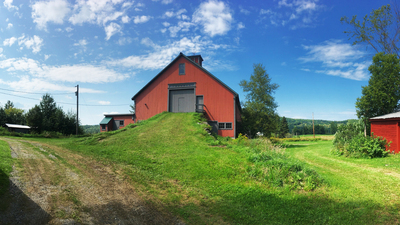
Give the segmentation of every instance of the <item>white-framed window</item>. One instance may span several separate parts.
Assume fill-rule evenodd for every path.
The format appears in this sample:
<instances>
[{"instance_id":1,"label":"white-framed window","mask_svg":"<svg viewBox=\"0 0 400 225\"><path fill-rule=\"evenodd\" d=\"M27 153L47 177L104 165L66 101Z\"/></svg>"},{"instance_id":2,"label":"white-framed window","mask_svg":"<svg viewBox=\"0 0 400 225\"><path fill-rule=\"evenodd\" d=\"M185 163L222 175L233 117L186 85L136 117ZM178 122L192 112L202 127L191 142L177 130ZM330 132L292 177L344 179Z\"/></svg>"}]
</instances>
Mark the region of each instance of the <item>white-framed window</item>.
<instances>
[{"instance_id":1,"label":"white-framed window","mask_svg":"<svg viewBox=\"0 0 400 225\"><path fill-rule=\"evenodd\" d=\"M120 128L122 126L124 126L124 120L120 120L119 123Z\"/></svg>"},{"instance_id":2,"label":"white-framed window","mask_svg":"<svg viewBox=\"0 0 400 225\"><path fill-rule=\"evenodd\" d=\"M219 122L218 125L218 129L221 130L231 130L232 128L232 123L228 122Z\"/></svg>"},{"instance_id":3,"label":"white-framed window","mask_svg":"<svg viewBox=\"0 0 400 225\"><path fill-rule=\"evenodd\" d=\"M103 124L102 123L101 128L104 132L106 130L106 126L107 125Z\"/></svg>"},{"instance_id":4,"label":"white-framed window","mask_svg":"<svg viewBox=\"0 0 400 225\"><path fill-rule=\"evenodd\" d=\"M185 63L180 63L179 66L179 75L185 75Z\"/></svg>"}]
</instances>

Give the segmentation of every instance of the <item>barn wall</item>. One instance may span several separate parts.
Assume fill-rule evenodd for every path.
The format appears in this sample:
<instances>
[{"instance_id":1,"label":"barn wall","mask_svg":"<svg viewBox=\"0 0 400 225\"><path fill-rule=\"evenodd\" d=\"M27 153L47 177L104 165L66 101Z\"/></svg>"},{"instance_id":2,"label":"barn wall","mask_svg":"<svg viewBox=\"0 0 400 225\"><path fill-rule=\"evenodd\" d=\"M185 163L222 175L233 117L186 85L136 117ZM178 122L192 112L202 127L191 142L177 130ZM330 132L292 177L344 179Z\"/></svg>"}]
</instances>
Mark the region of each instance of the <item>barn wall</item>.
<instances>
[{"instance_id":1,"label":"barn wall","mask_svg":"<svg viewBox=\"0 0 400 225\"><path fill-rule=\"evenodd\" d=\"M130 124L133 124L134 122L132 118L132 115L123 115L125 116L120 115L118 116L112 116L114 121L117 120L124 120L124 126L120 126L119 129L121 129L125 127ZM112 124L111 127L112 129Z\"/></svg>"},{"instance_id":2,"label":"barn wall","mask_svg":"<svg viewBox=\"0 0 400 225\"><path fill-rule=\"evenodd\" d=\"M371 121L371 132L376 136L380 136L386 138L387 140L392 142L390 145L390 151L394 151L399 154L399 148L398 150L399 144L399 130L398 121Z\"/></svg>"},{"instance_id":3,"label":"barn wall","mask_svg":"<svg viewBox=\"0 0 400 225\"><path fill-rule=\"evenodd\" d=\"M135 98L136 114L136 118L139 120L145 120L155 115L164 111L168 111L168 84L181 83L186 83L195 82L196 84L195 95L203 95L206 115L209 120L213 120L221 122L232 122L233 130L219 130L219 135L224 136L234 136L234 107L232 99L233 99L234 95L222 85L200 69L183 57L181 57L167 69L163 73ZM185 75L179 75L179 63L185 63Z\"/></svg>"}]
</instances>

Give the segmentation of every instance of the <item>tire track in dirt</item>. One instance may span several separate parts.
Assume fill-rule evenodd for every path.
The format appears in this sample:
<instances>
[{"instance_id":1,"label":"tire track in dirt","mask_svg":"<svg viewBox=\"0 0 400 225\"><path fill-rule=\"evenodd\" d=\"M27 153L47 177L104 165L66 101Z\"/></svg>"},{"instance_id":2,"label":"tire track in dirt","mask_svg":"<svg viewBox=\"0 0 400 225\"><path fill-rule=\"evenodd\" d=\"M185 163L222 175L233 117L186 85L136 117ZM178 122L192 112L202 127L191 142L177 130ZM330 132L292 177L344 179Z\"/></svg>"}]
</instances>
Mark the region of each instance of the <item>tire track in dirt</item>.
<instances>
[{"instance_id":1,"label":"tire track in dirt","mask_svg":"<svg viewBox=\"0 0 400 225\"><path fill-rule=\"evenodd\" d=\"M24 140L18 140L6 138L0 138L9 143L13 155L18 161L11 178L10 193L19 192L19 196L10 195L3 198L10 203L7 211L1 212L0 224L15 224L15 221L20 221L16 224L73 224L77 223L88 224L185 224L164 210L152 206L144 202L136 192L129 180L117 166L102 163L58 147ZM31 207L27 207L27 201L37 209L32 215Z\"/></svg>"}]
</instances>

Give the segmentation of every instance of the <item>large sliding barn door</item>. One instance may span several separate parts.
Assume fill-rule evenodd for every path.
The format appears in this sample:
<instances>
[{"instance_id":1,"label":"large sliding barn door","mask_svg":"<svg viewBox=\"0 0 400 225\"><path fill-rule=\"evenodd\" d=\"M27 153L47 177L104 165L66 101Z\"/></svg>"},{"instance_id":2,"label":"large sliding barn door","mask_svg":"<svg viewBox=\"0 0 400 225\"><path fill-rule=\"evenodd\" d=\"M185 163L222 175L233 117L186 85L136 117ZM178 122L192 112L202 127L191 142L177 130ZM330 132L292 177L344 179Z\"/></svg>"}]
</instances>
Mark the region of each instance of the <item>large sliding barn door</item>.
<instances>
[{"instance_id":1,"label":"large sliding barn door","mask_svg":"<svg viewBox=\"0 0 400 225\"><path fill-rule=\"evenodd\" d=\"M169 104L170 112L194 112L195 110L195 100L194 89L191 89L187 90L170 90L169 94L170 98Z\"/></svg>"}]
</instances>

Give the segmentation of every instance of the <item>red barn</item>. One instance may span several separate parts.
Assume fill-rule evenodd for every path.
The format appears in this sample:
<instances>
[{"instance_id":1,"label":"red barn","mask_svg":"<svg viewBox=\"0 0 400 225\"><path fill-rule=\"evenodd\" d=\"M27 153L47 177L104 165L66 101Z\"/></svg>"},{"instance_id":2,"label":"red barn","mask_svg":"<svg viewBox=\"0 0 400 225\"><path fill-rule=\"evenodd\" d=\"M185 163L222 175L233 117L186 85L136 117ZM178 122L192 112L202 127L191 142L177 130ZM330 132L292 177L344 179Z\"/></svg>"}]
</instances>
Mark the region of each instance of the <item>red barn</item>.
<instances>
[{"instance_id":1,"label":"red barn","mask_svg":"<svg viewBox=\"0 0 400 225\"><path fill-rule=\"evenodd\" d=\"M100 132L104 132L109 131L121 129L129 124L134 123L134 118L135 114L104 114L105 118L100 122Z\"/></svg>"},{"instance_id":2,"label":"red barn","mask_svg":"<svg viewBox=\"0 0 400 225\"><path fill-rule=\"evenodd\" d=\"M186 56L182 53L177 57L136 94L132 98L135 103L135 109L136 121L145 120L155 115L165 111L172 112L196 112L203 113L215 132L222 136L236 137L237 133L237 122L241 122L241 108L238 94L217 78L205 69L202 66L203 59L200 55Z\"/></svg>"},{"instance_id":3,"label":"red barn","mask_svg":"<svg viewBox=\"0 0 400 225\"><path fill-rule=\"evenodd\" d=\"M371 125L371 132L376 136L380 136L385 138L392 143L390 144L390 148L389 148L391 152L399 153L400 151L400 112L396 112L396 113L387 114L382 116L374 117L370 119Z\"/></svg>"}]
</instances>

